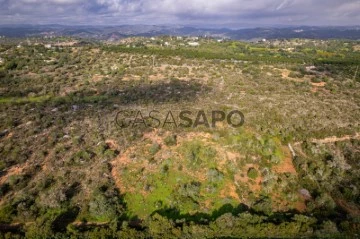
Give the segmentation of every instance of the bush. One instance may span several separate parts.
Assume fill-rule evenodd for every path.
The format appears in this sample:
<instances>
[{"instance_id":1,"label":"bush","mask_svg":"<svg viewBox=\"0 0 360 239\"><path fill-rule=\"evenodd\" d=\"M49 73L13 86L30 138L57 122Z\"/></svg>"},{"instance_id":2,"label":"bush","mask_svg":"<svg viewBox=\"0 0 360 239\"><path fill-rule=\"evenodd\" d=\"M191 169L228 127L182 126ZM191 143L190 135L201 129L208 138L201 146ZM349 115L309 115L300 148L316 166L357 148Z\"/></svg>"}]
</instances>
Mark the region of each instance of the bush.
<instances>
[{"instance_id":1,"label":"bush","mask_svg":"<svg viewBox=\"0 0 360 239\"><path fill-rule=\"evenodd\" d=\"M161 148L161 147L158 143L154 142L149 149L150 154L155 155Z\"/></svg>"},{"instance_id":2,"label":"bush","mask_svg":"<svg viewBox=\"0 0 360 239\"><path fill-rule=\"evenodd\" d=\"M220 171L215 168L212 168L211 170L210 168L207 174L208 180L211 182L217 182L223 179L224 178L224 174L220 172Z\"/></svg>"},{"instance_id":3,"label":"bush","mask_svg":"<svg viewBox=\"0 0 360 239\"><path fill-rule=\"evenodd\" d=\"M262 212L266 214L266 215L270 215L272 212L272 203L270 198L268 197L263 197L256 201L257 202L253 205L253 209L257 212Z\"/></svg>"},{"instance_id":4,"label":"bush","mask_svg":"<svg viewBox=\"0 0 360 239\"><path fill-rule=\"evenodd\" d=\"M9 223L11 222L11 218L15 211L15 209L10 205L5 205L0 208L0 223Z\"/></svg>"},{"instance_id":5,"label":"bush","mask_svg":"<svg viewBox=\"0 0 360 239\"><path fill-rule=\"evenodd\" d=\"M311 82L315 83L319 83L323 81L322 80L321 78L311 78Z\"/></svg>"},{"instance_id":6,"label":"bush","mask_svg":"<svg viewBox=\"0 0 360 239\"><path fill-rule=\"evenodd\" d=\"M167 147L168 146L173 146L177 144L177 139L176 135L172 135L167 137L164 139L164 142Z\"/></svg>"},{"instance_id":7,"label":"bush","mask_svg":"<svg viewBox=\"0 0 360 239\"><path fill-rule=\"evenodd\" d=\"M6 76L6 72L4 70L0 69L0 78L5 78Z\"/></svg>"},{"instance_id":8,"label":"bush","mask_svg":"<svg viewBox=\"0 0 360 239\"><path fill-rule=\"evenodd\" d=\"M184 155L187 159L190 167L198 167L202 165L206 164L207 167L216 167L216 165L215 158L217 153L215 149L214 149L210 146L206 146L201 143L202 142L196 141L192 141L194 142L189 142L184 145Z\"/></svg>"},{"instance_id":9,"label":"bush","mask_svg":"<svg viewBox=\"0 0 360 239\"><path fill-rule=\"evenodd\" d=\"M193 181L193 182L188 183L181 185L181 186L178 191L178 194L182 196L183 197L188 197L194 200L194 201L198 201L196 200L199 199L200 193L201 184L202 183Z\"/></svg>"},{"instance_id":10,"label":"bush","mask_svg":"<svg viewBox=\"0 0 360 239\"><path fill-rule=\"evenodd\" d=\"M6 69L9 70L13 70L17 68L18 64L13 60L11 61L9 61L5 66Z\"/></svg>"},{"instance_id":11,"label":"bush","mask_svg":"<svg viewBox=\"0 0 360 239\"><path fill-rule=\"evenodd\" d=\"M289 77L292 78L303 78L304 76L304 74L297 72L290 72Z\"/></svg>"},{"instance_id":12,"label":"bush","mask_svg":"<svg viewBox=\"0 0 360 239\"><path fill-rule=\"evenodd\" d=\"M117 207L118 205L113 201L116 201L117 197L111 198L106 197L101 191L96 191L93 196L91 201L89 203L89 212L92 218L99 222L105 222L110 221L116 218L117 216Z\"/></svg>"},{"instance_id":13,"label":"bush","mask_svg":"<svg viewBox=\"0 0 360 239\"><path fill-rule=\"evenodd\" d=\"M247 176L252 179L255 180L258 176L258 171L254 168L250 168L247 173Z\"/></svg>"},{"instance_id":14,"label":"bush","mask_svg":"<svg viewBox=\"0 0 360 239\"><path fill-rule=\"evenodd\" d=\"M0 161L0 172L4 170L6 167L7 166L5 162L4 161Z\"/></svg>"}]
</instances>

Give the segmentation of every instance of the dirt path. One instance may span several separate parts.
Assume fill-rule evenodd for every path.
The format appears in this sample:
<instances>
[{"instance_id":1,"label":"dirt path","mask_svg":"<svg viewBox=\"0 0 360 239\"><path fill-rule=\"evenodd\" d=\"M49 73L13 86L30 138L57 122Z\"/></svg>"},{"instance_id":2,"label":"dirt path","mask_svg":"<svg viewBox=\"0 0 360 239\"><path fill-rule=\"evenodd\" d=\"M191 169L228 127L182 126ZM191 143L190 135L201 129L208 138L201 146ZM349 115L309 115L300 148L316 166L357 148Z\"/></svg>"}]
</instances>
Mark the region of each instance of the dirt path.
<instances>
[{"instance_id":1,"label":"dirt path","mask_svg":"<svg viewBox=\"0 0 360 239\"><path fill-rule=\"evenodd\" d=\"M353 139L360 139L360 133L356 133L355 135L346 135L342 137L333 136L324 138L322 139L311 139L310 142L318 144L325 144L339 142L345 141ZM302 145L303 142L296 142L293 144L296 148L296 146Z\"/></svg>"},{"instance_id":2,"label":"dirt path","mask_svg":"<svg viewBox=\"0 0 360 239\"><path fill-rule=\"evenodd\" d=\"M108 222L86 222L76 221L72 223L70 223L74 226L80 228L93 227L97 227L106 226L110 223Z\"/></svg>"},{"instance_id":3,"label":"dirt path","mask_svg":"<svg viewBox=\"0 0 360 239\"><path fill-rule=\"evenodd\" d=\"M338 205L345 211L351 215L351 216L356 217L360 216L360 210L357 205L348 203L348 202L344 201L346 200L339 199L337 200L336 201L337 205Z\"/></svg>"},{"instance_id":4,"label":"dirt path","mask_svg":"<svg viewBox=\"0 0 360 239\"><path fill-rule=\"evenodd\" d=\"M323 139L314 139L310 141L313 143L324 144L331 143L340 142L353 139L360 139L360 134L358 133L354 134L356 135L347 135L342 137L338 137L334 136L325 138Z\"/></svg>"},{"instance_id":5,"label":"dirt path","mask_svg":"<svg viewBox=\"0 0 360 239\"><path fill-rule=\"evenodd\" d=\"M284 154L285 153L284 158L279 164L274 166L273 169L276 173L280 174L281 173L289 173L297 175L297 173L292 160L292 155L290 149L284 146L283 149Z\"/></svg>"},{"instance_id":6,"label":"dirt path","mask_svg":"<svg viewBox=\"0 0 360 239\"><path fill-rule=\"evenodd\" d=\"M6 182L9 177L16 175L20 175L29 165L28 163L24 163L23 165L17 165L13 166L7 170L6 170L4 175L0 178L0 185Z\"/></svg>"},{"instance_id":7,"label":"dirt path","mask_svg":"<svg viewBox=\"0 0 360 239\"><path fill-rule=\"evenodd\" d=\"M273 69L277 70L281 72L282 79L284 79L296 82L304 82L304 79L301 79L289 77L289 76L291 72L290 70L286 69L275 68Z\"/></svg>"}]
</instances>

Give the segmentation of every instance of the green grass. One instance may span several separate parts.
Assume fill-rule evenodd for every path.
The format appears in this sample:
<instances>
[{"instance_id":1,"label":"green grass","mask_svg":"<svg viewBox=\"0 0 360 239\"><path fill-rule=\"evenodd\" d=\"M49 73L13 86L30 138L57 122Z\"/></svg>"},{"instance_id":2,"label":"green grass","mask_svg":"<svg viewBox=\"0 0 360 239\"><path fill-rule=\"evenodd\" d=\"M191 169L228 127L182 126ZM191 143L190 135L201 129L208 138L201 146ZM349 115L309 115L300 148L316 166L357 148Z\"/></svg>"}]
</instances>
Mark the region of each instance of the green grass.
<instances>
[{"instance_id":1,"label":"green grass","mask_svg":"<svg viewBox=\"0 0 360 239\"><path fill-rule=\"evenodd\" d=\"M77 104L84 103L95 103L104 102L108 103L111 102L115 103L119 101L114 97L111 97L107 95L101 95L87 96L79 97L65 96L61 97L59 96L43 95L45 96L29 97L0 97L0 104L16 104L37 103L72 103L74 104L79 103Z\"/></svg>"},{"instance_id":2,"label":"green grass","mask_svg":"<svg viewBox=\"0 0 360 239\"><path fill-rule=\"evenodd\" d=\"M138 183L136 189L137 193L127 193L125 196L125 202L126 202L130 217L134 216L138 216L141 218L145 218L153 212L162 208L170 207L174 201L173 194L175 188L181 183L187 182L191 179L183 173L176 170L170 168L166 176L160 172L158 172L147 175L147 181ZM150 184L151 188L149 192L146 192L146 196L140 195L139 190L143 190L146 183ZM182 207L182 209L186 209L188 207L184 204L185 205L177 205Z\"/></svg>"},{"instance_id":3,"label":"green grass","mask_svg":"<svg viewBox=\"0 0 360 239\"><path fill-rule=\"evenodd\" d=\"M45 96L29 97L0 97L0 104L8 104L25 103L41 103L49 100L52 97L49 95L43 95Z\"/></svg>"},{"instance_id":4,"label":"green grass","mask_svg":"<svg viewBox=\"0 0 360 239\"><path fill-rule=\"evenodd\" d=\"M256 169L252 168L250 168L247 173L248 177L254 180L258 177L258 171Z\"/></svg>"},{"instance_id":5,"label":"green grass","mask_svg":"<svg viewBox=\"0 0 360 239\"><path fill-rule=\"evenodd\" d=\"M212 168L216 168L216 158L217 154L216 150L212 147L204 144L203 142L196 140L192 141L189 141L184 143L179 149L180 152L186 160L188 167L194 169L192 170L198 169L203 167Z\"/></svg>"}]
</instances>

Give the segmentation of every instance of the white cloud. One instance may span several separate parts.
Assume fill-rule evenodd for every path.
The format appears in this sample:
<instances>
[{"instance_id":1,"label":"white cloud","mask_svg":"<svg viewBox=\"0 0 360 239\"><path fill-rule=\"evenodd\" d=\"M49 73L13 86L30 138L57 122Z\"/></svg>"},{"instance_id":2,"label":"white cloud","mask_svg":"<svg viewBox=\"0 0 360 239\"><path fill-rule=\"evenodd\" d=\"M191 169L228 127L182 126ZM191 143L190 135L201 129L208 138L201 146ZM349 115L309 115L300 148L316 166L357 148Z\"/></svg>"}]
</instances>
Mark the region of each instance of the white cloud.
<instances>
[{"instance_id":1,"label":"white cloud","mask_svg":"<svg viewBox=\"0 0 360 239\"><path fill-rule=\"evenodd\" d=\"M104 24L124 23L167 24L173 23L178 24L230 24L234 25L250 23L254 25L275 24L295 24L300 25L304 24L311 25L325 24L350 25L360 22L360 0L244 0L131 0L0 0L0 16L2 23L25 23L40 22L74 24L78 23L83 24L99 23Z\"/></svg>"}]
</instances>

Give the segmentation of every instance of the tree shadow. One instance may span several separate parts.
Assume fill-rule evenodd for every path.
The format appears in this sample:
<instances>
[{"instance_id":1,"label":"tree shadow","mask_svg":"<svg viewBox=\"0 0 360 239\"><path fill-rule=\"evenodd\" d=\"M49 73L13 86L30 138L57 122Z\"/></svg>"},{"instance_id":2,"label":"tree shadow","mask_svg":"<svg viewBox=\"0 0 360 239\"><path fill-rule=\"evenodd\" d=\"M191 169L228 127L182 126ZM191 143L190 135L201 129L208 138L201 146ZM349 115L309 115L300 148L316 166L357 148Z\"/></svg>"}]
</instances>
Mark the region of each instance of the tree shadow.
<instances>
[{"instance_id":1,"label":"tree shadow","mask_svg":"<svg viewBox=\"0 0 360 239\"><path fill-rule=\"evenodd\" d=\"M120 91L119 97L122 103L122 104L145 103L160 103L171 102L190 101L194 101L198 97L200 93L208 92L211 89L207 86L202 85L196 82L191 82L179 80L172 80L166 83L151 84L141 85L133 87L131 86L124 89Z\"/></svg>"},{"instance_id":2,"label":"tree shadow","mask_svg":"<svg viewBox=\"0 0 360 239\"><path fill-rule=\"evenodd\" d=\"M67 228L67 227L70 223L74 222L79 213L80 209L81 208L75 207L67 209L65 212L64 212L59 215L52 223L52 230L55 232L66 232Z\"/></svg>"},{"instance_id":3,"label":"tree shadow","mask_svg":"<svg viewBox=\"0 0 360 239\"><path fill-rule=\"evenodd\" d=\"M174 221L177 226L180 226L186 223L192 223L205 225L209 225L209 223L215 221L222 216L226 214L230 213L234 216L238 216L239 214L247 212L254 215L264 216L266 222L270 222L275 225L279 225L285 221L290 221L293 219L294 215L301 214L298 210L291 210L284 212L271 212L271 214L267 214L253 209L242 203L240 205L234 206L230 204L225 204L221 207L210 214L204 213L186 214L182 214L178 208L165 208L152 212L151 216L158 214L161 216Z\"/></svg>"},{"instance_id":4,"label":"tree shadow","mask_svg":"<svg viewBox=\"0 0 360 239\"><path fill-rule=\"evenodd\" d=\"M112 107L114 104L123 105L146 104L179 103L177 102L193 102L202 95L210 91L210 87L196 82L173 79L168 82L161 82L153 84L148 83L132 85L127 84L123 87L121 87L99 92L91 89L78 91L65 96L49 98L47 103L54 103L58 105L70 104L74 105L91 104L100 104L102 107L107 105Z\"/></svg>"},{"instance_id":5,"label":"tree shadow","mask_svg":"<svg viewBox=\"0 0 360 239\"><path fill-rule=\"evenodd\" d=\"M221 216L227 213L231 213L234 216L244 212L249 211L249 207L247 205L243 204L239 204L238 206L234 207L233 205L229 204L224 204L220 209L214 210L211 214L203 213L199 213L191 214L187 213L185 214L181 214L180 210L176 208L164 208L153 212L151 215L158 214L174 221L178 224L180 224L192 222L199 224L203 224L207 225L210 221L214 221Z\"/></svg>"}]
</instances>

